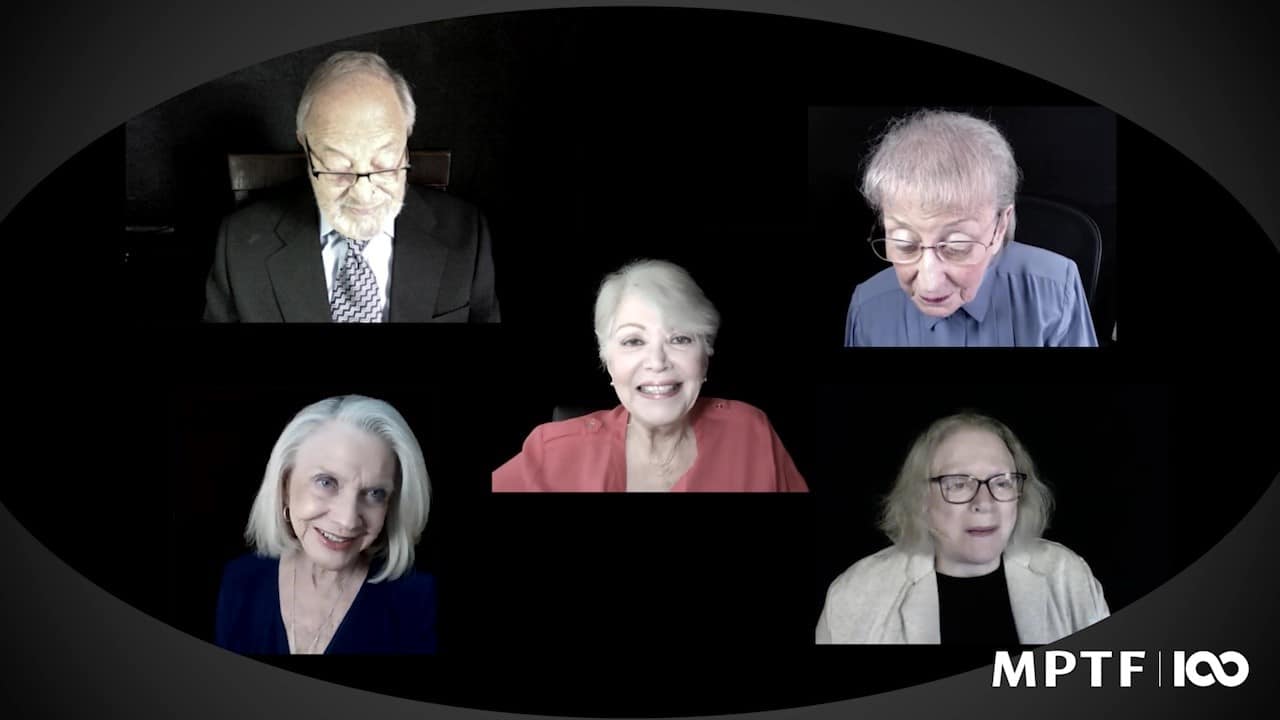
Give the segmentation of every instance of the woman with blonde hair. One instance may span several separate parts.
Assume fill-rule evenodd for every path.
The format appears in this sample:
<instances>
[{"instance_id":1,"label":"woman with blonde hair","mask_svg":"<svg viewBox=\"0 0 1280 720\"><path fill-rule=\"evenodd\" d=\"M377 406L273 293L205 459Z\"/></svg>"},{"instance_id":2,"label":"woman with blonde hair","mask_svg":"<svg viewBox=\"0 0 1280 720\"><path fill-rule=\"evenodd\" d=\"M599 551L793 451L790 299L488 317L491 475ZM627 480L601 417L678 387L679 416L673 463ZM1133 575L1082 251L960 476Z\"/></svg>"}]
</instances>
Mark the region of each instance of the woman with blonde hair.
<instances>
[{"instance_id":1,"label":"woman with blonde hair","mask_svg":"<svg viewBox=\"0 0 1280 720\"><path fill-rule=\"evenodd\" d=\"M436 647L434 579L414 570L414 548L425 527L431 491L422 450L403 417L389 403L350 394L326 399L302 409L288 424L273 447L244 535L255 551L232 561L225 570L217 606L216 641L221 646L243 654L433 653Z\"/></svg>"},{"instance_id":2,"label":"woman with blonde hair","mask_svg":"<svg viewBox=\"0 0 1280 720\"><path fill-rule=\"evenodd\" d=\"M1052 512L1052 496L1023 444L1007 426L993 418L970 412L939 419L916 439L884 504L881 526L894 544L857 562L831 583L815 635L817 643L923 643L976 644L995 647L1052 642L1109 616L1102 588L1083 559L1062 545L1040 538Z\"/></svg>"}]
</instances>

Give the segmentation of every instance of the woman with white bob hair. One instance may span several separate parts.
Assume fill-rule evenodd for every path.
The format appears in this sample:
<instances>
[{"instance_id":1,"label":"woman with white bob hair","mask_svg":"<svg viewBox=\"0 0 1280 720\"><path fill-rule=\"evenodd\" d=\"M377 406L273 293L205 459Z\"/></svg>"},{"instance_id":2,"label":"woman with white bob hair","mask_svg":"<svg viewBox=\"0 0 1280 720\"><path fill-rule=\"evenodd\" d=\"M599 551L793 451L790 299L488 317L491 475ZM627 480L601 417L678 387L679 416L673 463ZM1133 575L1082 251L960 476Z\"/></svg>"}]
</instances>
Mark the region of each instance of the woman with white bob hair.
<instances>
[{"instance_id":1,"label":"woman with white bob hair","mask_svg":"<svg viewBox=\"0 0 1280 720\"><path fill-rule=\"evenodd\" d=\"M216 640L220 646L244 654L390 654L434 652L436 603L433 577L414 571L414 548L426 525L430 495L428 476L420 446L401 414L384 401L356 395L333 397L303 408L287 425L274 445L244 534L255 552L233 560L225 570L217 606Z\"/></svg>"},{"instance_id":2,"label":"woman with white bob hair","mask_svg":"<svg viewBox=\"0 0 1280 720\"><path fill-rule=\"evenodd\" d=\"M847 312L845 346L1097 346L1097 341L1079 271L1072 260L1041 248L1014 242L1016 219L1015 200L1020 174L1009 143L993 124L963 113L925 110L895 121L875 145L867 161L860 191L879 219L868 241L874 254L891 265L856 287Z\"/></svg>"},{"instance_id":3,"label":"woman with white bob hair","mask_svg":"<svg viewBox=\"0 0 1280 720\"><path fill-rule=\"evenodd\" d=\"M607 276L599 289L595 306L595 331L600 357L621 404L616 408L537 427L526 440L520 453L493 473L492 486L495 492L713 491L726 492L807 491L807 485L763 412L743 402L700 397L719 324L719 314L685 269L666 261L641 259Z\"/></svg>"},{"instance_id":4,"label":"woman with white bob hair","mask_svg":"<svg viewBox=\"0 0 1280 720\"><path fill-rule=\"evenodd\" d=\"M1003 422L979 414L961 413L938 420L916 439L884 504L881 526L894 545L857 562L831 583L816 631L817 643L942 643L1002 647L1053 642L1109 616L1101 586L1083 559L1062 545L1040 538L1051 514L1052 496L1022 443Z\"/></svg>"}]
</instances>

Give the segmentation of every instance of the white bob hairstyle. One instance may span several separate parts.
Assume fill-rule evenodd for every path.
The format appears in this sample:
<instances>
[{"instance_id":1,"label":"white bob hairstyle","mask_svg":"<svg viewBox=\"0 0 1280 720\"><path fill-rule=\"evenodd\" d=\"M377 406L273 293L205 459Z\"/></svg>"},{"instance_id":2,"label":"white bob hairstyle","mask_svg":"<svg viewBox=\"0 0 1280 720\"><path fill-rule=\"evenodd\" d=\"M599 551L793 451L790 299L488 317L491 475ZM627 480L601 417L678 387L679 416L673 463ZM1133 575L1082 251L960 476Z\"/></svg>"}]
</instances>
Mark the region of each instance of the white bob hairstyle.
<instances>
[{"instance_id":1,"label":"white bob hairstyle","mask_svg":"<svg viewBox=\"0 0 1280 720\"><path fill-rule=\"evenodd\" d=\"M429 479L420 445L400 413L384 401L357 395L328 398L303 408L286 426L272 449L261 485L251 510L245 532L246 539L259 555L273 558L301 548L284 515L285 490L300 445L319 428L331 422L343 423L384 440L396 458L395 488L391 496L383 533L367 551L371 557L386 559L380 571L370 582L396 579L413 567L414 549L426 525L430 499Z\"/></svg>"},{"instance_id":2,"label":"white bob hairstyle","mask_svg":"<svg viewBox=\"0 0 1280 720\"><path fill-rule=\"evenodd\" d=\"M961 412L935 421L915 440L889 494L883 499L880 527L894 544L909 551L924 551L932 548L925 510L934 456L939 446L957 430L974 429L990 432L1003 442L1013 458L1016 470L1026 475L1018 502L1018 512L1014 530L1009 542L1010 548L1023 545L1041 536L1052 515L1053 501L1052 493L1040 476L1028 451L1011 429L997 419L972 412Z\"/></svg>"},{"instance_id":3,"label":"white bob hairstyle","mask_svg":"<svg viewBox=\"0 0 1280 720\"><path fill-rule=\"evenodd\" d=\"M301 139L305 133L305 121L317 94L329 83L344 76L360 73L376 76L392 84L406 117L407 122L406 135L411 135L416 117L416 106L409 84L402 74L392 69L382 57L372 52L340 51L330 56L313 71L304 89L296 111L295 123L297 136Z\"/></svg>"},{"instance_id":4,"label":"white bob hairstyle","mask_svg":"<svg viewBox=\"0 0 1280 720\"><path fill-rule=\"evenodd\" d=\"M979 209L993 202L998 212L1013 206L1021 176L1011 147L1001 132L991 123L963 113L925 109L893 121L876 142L865 163L861 192L871 208L878 214L883 214L886 205L907 202L916 204L925 212ZM1016 222L1015 212L1010 210L1006 238L1013 239Z\"/></svg>"},{"instance_id":5,"label":"white bob hairstyle","mask_svg":"<svg viewBox=\"0 0 1280 720\"><path fill-rule=\"evenodd\" d=\"M604 361L606 344L613 331L617 308L627 295L634 294L654 304L666 322L698 336L709 357L713 352L714 341L720 324L720 315L687 271L674 263L662 260L641 259L631 262L605 277L598 291L594 311L594 329L601 360Z\"/></svg>"}]
</instances>

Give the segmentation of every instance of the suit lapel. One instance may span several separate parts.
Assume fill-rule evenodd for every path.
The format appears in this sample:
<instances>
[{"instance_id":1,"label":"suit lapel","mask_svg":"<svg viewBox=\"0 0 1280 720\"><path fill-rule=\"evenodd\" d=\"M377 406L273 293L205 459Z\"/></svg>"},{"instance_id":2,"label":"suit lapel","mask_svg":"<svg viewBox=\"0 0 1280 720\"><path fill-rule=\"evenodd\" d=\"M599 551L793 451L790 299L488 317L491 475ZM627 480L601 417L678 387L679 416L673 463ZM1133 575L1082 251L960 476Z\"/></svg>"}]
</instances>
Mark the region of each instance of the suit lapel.
<instances>
[{"instance_id":1,"label":"suit lapel","mask_svg":"<svg viewBox=\"0 0 1280 720\"><path fill-rule=\"evenodd\" d=\"M317 211L314 205L314 199L308 195L293 204L275 230L283 246L267 258L267 270L278 307L284 322L308 322L321 323L330 321L327 285L324 278L324 268L321 252Z\"/></svg>"},{"instance_id":2,"label":"suit lapel","mask_svg":"<svg viewBox=\"0 0 1280 720\"><path fill-rule=\"evenodd\" d=\"M448 249L431 235L436 223L434 212L414 187L410 186L406 191L404 206L397 220L391 273L390 320L394 322L428 322L435 314L435 307L443 274L448 258Z\"/></svg>"}]
</instances>

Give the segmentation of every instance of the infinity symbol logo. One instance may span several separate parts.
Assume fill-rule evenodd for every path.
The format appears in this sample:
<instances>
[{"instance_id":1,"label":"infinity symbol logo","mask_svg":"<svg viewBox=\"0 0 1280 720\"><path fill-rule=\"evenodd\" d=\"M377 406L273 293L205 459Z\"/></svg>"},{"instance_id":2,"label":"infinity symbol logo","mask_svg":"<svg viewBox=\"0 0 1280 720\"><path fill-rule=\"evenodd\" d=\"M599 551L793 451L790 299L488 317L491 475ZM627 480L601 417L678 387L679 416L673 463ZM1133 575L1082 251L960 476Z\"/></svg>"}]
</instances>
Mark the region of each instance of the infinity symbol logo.
<instances>
[{"instance_id":1,"label":"infinity symbol logo","mask_svg":"<svg viewBox=\"0 0 1280 720\"><path fill-rule=\"evenodd\" d=\"M1215 683L1227 687L1236 687L1242 684L1247 678L1250 670L1248 662L1242 654L1236 651L1227 651L1217 655L1208 651L1195 651L1188 657L1184 651L1174 651L1174 687L1184 687L1187 680L1199 687L1206 687ZM1235 665L1235 671L1229 675L1224 667L1224 663ZM1205 674L1201 670L1207 664L1211 674Z\"/></svg>"}]
</instances>

